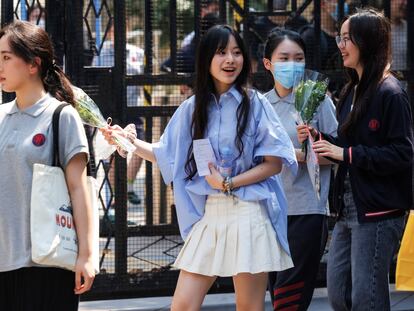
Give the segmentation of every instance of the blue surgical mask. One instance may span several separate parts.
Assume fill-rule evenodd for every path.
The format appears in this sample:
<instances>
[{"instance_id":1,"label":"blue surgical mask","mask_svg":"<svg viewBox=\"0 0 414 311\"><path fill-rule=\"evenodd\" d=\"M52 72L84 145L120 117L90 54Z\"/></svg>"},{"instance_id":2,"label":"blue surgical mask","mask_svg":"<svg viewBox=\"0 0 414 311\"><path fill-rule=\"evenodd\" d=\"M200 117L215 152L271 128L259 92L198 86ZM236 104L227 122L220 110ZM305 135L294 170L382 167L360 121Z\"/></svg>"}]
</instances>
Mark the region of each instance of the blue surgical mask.
<instances>
[{"instance_id":1,"label":"blue surgical mask","mask_svg":"<svg viewBox=\"0 0 414 311\"><path fill-rule=\"evenodd\" d=\"M304 73L305 67L305 63L299 62L289 61L291 62L277 62L273 63L273 73L275 80L279 82L282 86L288 89L292 88L296 82L297 83L300 80Z\"/></svg>"},{"instance_id":2,"label":"blue surgical mask","mask_svg":"<svg viewBox=\"0 0 414 311\"><path fill-rule=\"evenodd\" d=\"M330 14L333 19L337 22L339 17L339 7L337 3L335 6L335 11L331 12ZM344 6L344 16L347 16L349 13L349 7L347 3L345 1Z\"/></svg>"}]
</instances>

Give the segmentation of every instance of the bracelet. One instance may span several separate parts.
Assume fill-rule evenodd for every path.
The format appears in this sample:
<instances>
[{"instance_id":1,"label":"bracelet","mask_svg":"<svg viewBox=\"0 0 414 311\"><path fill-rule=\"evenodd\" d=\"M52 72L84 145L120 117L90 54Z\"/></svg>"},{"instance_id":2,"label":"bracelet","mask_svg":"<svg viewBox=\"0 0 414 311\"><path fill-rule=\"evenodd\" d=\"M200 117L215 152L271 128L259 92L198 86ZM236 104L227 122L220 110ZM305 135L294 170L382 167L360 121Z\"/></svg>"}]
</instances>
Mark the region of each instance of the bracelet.
<instances>
[{"instance_id":1,"label":"bracelet","mask_svg":"<svg viewBox=\"0 0 414 311\"><path fill-rule=\"evenodd\" d=\"M224 194L229 195L231 195L232 194L233 186L232 178L228 176L226 176L223 180L222 184L223 190L222 190Z\"/></svg>"}]
</instances>

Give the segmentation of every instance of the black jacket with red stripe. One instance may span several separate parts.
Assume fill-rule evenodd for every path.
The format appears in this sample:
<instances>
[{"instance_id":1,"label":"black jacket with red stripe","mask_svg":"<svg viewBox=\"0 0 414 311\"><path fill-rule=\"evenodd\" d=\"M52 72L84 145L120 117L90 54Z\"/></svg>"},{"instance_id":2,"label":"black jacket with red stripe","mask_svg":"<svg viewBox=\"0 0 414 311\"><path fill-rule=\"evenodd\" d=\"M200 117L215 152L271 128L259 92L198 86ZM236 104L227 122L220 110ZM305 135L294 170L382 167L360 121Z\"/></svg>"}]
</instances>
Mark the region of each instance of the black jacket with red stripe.
<instances>
[{"instance_id":1,"label":"black jacket with red stripe","mask_svg":"<svg viewBox=\"0 0 414 311\"><path fill-rule=\"evenodd\" d=\"M413 208L413 157L414 153L413 122L411 110L407 94L401 87L399 82L394 76L389 76L380 84L371 100L367 111L353 128L353 135L344 136L338 133L338 138L322 134L324 139L343 148L344 161L339 162L339 166L334 184L334 205L339 213L343 207L343 194L344 180L348 170L354 199L357 209L359 222L373 221L402 215L404 211ZM339 127L343 124L351 109L353 94L352 90L338 114ZM395 212L383 213L396 210Z\"/></svg>"}]
</instances>

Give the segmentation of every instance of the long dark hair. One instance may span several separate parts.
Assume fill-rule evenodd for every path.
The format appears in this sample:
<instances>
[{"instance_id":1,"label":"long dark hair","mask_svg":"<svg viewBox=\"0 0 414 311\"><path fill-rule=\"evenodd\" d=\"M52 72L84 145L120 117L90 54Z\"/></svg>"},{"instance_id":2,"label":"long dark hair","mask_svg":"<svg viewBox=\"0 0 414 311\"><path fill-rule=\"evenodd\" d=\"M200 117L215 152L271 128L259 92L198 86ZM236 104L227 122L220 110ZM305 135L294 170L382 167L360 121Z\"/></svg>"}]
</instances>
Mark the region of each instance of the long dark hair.
<instances>
[{"instance_id":1,"label":"long dark hair","mask_svg":"<svg viewBox=\"0 0 414 311\"><path fill-rule=\"evenodd\" d=\"M378 85L382 80L384 75L389 69L391 58L391 33L390 24L387 18L381 13L371 8L366 9L358 9L356 13L348 17L345 21L349 20L349 34L350 40L359 48L359 60L363 67L363 71L360 81L356 69L348 68L345 69L348 81L340 95L337 112L338 114L343 106L346 98L353 88L357 85L353 109L339 129L339 132L344 135L351 135L353 127L364 114L370 104L370 99L376 90Z\"/></svg>"},{"instance_id":2,"label":"long dark hair","mask_svg":"<svg viewBox=\"0 0 414 311\"><path fill-rule=\"evenodd\" d=\"M242 95L242 100L237 110L237 125L236 146L239 152L239 158L243 151L243 144L242 137L245 131L247 125L250 108L250 101L247 93L244 88L249 80L251 68L249 56L240 35L229 26L225 25L216 25L208 30L206 34L201 39L197 50L196 65L196 78L194 91L195 95L195 106L193 114L191 127L193 140L203 138L208 124L208 115L207 108L212 96L215 92L215 88L212 77L210 73L210 66L213 58L217 51L224 50L231 36L234 37L241 52L244 60L242 69L235 81L235 86ZM193 147L191 143L188 151L185 169L187 176L186 180L190 180L197 173L193 152Z\"/></svg>"},{"instance_id":3,"label":"long dark hair","mask_svg":"<svg viewBox=\"0 0 414 311\"><path fill-rule=\"evenodd\" d=\"M40 64L38 64L40 77L43 83L45 90L58 100L63 101L75 106L74 97L70 82L64 73L55 63L54 49L51 41L47 33L42 28L28 22L22 21L14 21L0 30L0 38L6 35L12 52L27 63L36 64L36 58L40 58Z\"/></svg>"}]
</instances>

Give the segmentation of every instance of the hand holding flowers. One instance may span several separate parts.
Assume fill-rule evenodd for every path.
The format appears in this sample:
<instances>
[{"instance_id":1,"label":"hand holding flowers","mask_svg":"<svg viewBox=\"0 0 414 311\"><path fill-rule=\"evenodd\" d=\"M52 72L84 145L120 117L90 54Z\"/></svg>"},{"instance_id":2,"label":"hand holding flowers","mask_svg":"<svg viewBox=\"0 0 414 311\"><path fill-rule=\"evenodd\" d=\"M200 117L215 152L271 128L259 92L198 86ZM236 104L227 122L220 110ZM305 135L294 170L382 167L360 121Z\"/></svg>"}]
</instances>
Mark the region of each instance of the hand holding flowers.
<instances>
[{"instance_id":1,"label":"hand holding flowers","mask_svg":"<svg viewBox=\"0 0 414 311\"><path fill-rule=\"evenodd\" d=\"M306 70L303 76L298 77L299 81L294 88L295 108L298 114L298 124L302 124L309 125L317 111L320 105L325 99L328 82L328 79L324 75L317 72L316 71ZM306 147L306 139L300 140L302 147L302 151L305 151ZM312 129L312 136L316 137L315 129Z\"/></svg>"},{"instance_id":2,"label":"hand holding flowers","mask_svg":"<svg viewBox=\"0 0 414 311\"><path fill-rule=\"evenodd\" d=\"M305 124L300 124L296 127L297 131L297 137L300 144L304 143L308 138L310 134L313 138L316 138L318 131L312 127Z\"/></svg>"},{"instance_id":3,"label":"hand holding flowers","mask_svg":"<svg viewBox=\"0 0 414 311\"><path fill-rule=\"evenodd\" d=\"M101 129L105 128L109 126L107 121L103 117L99 109L95 103L82 89L73 86L73 90L76 104L76 109L84 124ZM127 134L124 134L119 131L112 132L111 140L120 152L120 154L126 156L126 152L132 152L135 150L135 146L131 142Z\"/></svg>"},{"instance_id":4,"label":"hand holding flowers","mask_svg":"<svg viewBox=\"0 0 414 311\"><path fill-rule=\"evenodd\" d=\"M130 124L123 129L117 125L112 126L108 124L106 127L100 129L106 141L111 145L115 145L120 156L127 158L127 151L122 148L118 143L120 137L125 138L133 145L134 141L137 137L136 129L134 124Z\"/></svg>"},{"instance_id":5,"label":"hand holding flowers","mask_svg":"<svg viewBox=\"0 0 414 311\"><path fill-rule=\"evenodd\" d=\"M319 155L325 157L329 157L339 161L343 161L343 148L337 146L325 140L319 140L314 142L312 146L313 150ZM308 139L309 135L315 137L319 134L315 129L305 124L297 125L297 137L299 142L302 143Z\"/></svg>"}]
</instances>

